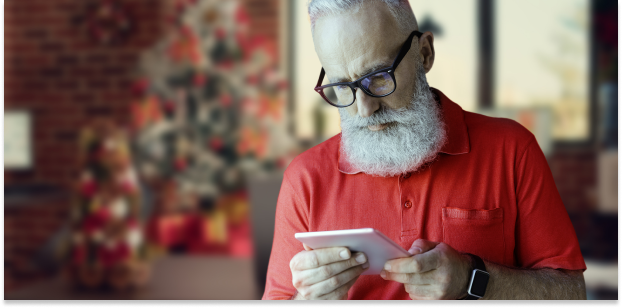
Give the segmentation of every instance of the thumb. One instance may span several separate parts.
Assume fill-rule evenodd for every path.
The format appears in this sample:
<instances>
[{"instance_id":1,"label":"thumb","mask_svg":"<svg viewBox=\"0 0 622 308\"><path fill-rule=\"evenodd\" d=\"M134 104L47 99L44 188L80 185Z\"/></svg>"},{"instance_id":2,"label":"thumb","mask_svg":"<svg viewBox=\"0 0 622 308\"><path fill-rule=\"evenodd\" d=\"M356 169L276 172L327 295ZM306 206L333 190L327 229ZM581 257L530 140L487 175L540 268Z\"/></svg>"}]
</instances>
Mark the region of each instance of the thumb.
<instances>
[{"instance_id":1,"label":"thumb","mask_svg":"<svg viewBox=\"0 0 622 308\"><path fill-rule=\"evenodd\" d=\"M408 251L410 253L414 255L424 253L435 248L439 243L422 239L418 239L413 242L413 243Z\"/></svg>"},{"instance_id":2,"label":"thumb","mask_svg":"<svg viewBox=\"0 0 622 308\"><path fill-rule=\"evenodd\" d=\"M306 251L309 251L314 250L308 246L304 243L303 242L303 246Z\"/></svg>"}]
</instances>

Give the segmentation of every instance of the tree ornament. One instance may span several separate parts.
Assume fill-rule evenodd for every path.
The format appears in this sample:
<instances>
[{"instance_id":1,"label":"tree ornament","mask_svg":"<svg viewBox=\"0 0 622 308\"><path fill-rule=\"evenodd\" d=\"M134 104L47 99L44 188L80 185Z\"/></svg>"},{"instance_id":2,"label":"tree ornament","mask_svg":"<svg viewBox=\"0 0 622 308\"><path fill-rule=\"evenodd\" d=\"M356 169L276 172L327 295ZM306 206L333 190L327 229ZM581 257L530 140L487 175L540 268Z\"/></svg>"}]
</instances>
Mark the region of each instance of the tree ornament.
<instances>
[{"instance_id":1,"label":"tree ornament","mask_svg":"<svg viewBox=\"0 0 622 308\"><path fill-rule=\"evenodd\" d=\"M117 45L125 42L131 34L134 28L132 19L127 9L119 1L111 0L105 0L101 1L91 1L86 3L85 12L74 18L73 23L81 29L89 39L96 43L104 45Z\"/></svg>"},{"instance_id":2,"label":"tree ornament","mask_svg":"<svg viewBox=\"0 0 622 308\"><path fill-rule=\"evenodd\" d=\"M220 96L219 100L222 106L226 108L227 107L229 107L232 103L232 98L230 94L226 93L225 93Z\"/></svg>"},{"instance_id":3,"label":"tree ornament","mask_svg":"<svg viewBox=\"0 0 622 308\"><path fill-rule=\"evenodd\" d=\"M194 75L193 81L193 85L196 87L201 87L205 85L207 81L207 77L203 74L202 73L198 73Z\"/></svg>"},{"instance_id":4,"label":"tree ornament","mask_svg":"<svg viewBox=\"0 0 622 308\"><path fill-rule=\"evenodd\" d=\"M111 203L109 212L110 212L110 217L118 220L123 219L127 216L129 211L129 207L125 199L126 198L117 198L116 200Z\"/></svg>"},{"instance_id":5,"label":"tree ornament","mask_svg":"<svg viewBox=\"0 0 622 308\"><path fill-rule=\"evenodd\" d=\"M219 152L223 149L224 145L222 138L218 137L214 137L210 140L209 145L213 152Z\"/></svg>"}]
</instances>

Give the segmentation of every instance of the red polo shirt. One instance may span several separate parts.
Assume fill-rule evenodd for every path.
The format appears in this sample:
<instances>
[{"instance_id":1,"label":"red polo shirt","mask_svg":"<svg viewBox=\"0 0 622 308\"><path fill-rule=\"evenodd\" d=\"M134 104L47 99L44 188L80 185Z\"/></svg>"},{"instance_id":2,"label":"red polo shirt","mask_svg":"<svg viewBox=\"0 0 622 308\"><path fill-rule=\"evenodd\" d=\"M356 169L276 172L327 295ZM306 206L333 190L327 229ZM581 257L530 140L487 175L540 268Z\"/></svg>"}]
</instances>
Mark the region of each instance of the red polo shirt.
<instances>
[{"instance_id":1,"label":"red polo shirt","mask_svg":"<svg viewBox=\"0 0 622 308\"><path fill-rule=\"evenodd\" d=\"M558 192L546 160L533 135L526 129L512 120L488 117L463 110L438 90L432 89L440 98L443 114L448 130L448 141L435 161L419 171L393 177L373 177L352 168L339 153L341 133L300 155L287 167L277 203L274 238L263 299L289 299L295 293L289 263L293 256L304 249L301 243L294 238L294 233L301 232L364 228L375 228L407 250L415 240L420 238L445 243L459 251L475 254L484 259L504 265L522 268L550 268L574 270L586 270L575 232ZM410 299L402 284L373 275L360 277L349 292L348 299Z\"/></svg>"}]
</instances>

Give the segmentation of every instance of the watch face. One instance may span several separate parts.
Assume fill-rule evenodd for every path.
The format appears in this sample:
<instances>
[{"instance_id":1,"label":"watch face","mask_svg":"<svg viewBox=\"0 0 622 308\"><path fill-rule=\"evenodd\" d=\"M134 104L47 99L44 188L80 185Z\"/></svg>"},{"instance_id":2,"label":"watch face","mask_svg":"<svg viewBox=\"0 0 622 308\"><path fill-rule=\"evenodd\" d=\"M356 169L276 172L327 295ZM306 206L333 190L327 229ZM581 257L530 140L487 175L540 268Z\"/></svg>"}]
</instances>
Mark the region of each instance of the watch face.
<instances>
[{"instance_id":1,"label":"watch face","mask_svg":"<svg viewBox=\"0 0 622 308\"><path fill-rule=\"evenodd\" d=\"M489 281L489 274L486 272L479 270L475 269L472 278L470 290L470 294L480 297L483 297L485 293L488 281Z\"/></svg>"}]
</instances>

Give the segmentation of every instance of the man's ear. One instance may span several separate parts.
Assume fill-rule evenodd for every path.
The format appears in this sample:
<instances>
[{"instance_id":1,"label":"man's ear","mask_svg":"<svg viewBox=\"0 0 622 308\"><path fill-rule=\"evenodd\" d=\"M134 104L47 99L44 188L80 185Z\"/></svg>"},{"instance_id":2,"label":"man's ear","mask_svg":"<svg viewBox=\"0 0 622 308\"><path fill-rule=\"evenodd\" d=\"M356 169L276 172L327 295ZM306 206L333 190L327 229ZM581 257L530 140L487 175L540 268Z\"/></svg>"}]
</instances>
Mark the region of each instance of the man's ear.
<instances>
[{"instance_id":1,"label":"man's ear","mask_svg":"<svg viewBox=\"0 0 622 308\"><path fill-rule=\"evenodd\" d=\"M435 54L434 48L433 44L434 40L432 32L426 31L419 39L420 51L423 61L422 61L425 73L428 73L432 68L434 62Z\"/></svg>"}]
</instances>

